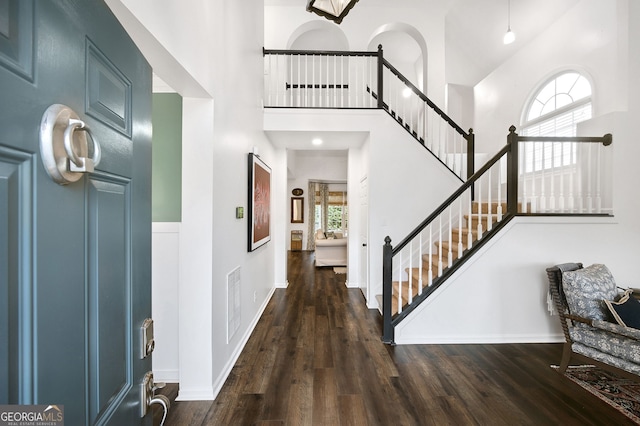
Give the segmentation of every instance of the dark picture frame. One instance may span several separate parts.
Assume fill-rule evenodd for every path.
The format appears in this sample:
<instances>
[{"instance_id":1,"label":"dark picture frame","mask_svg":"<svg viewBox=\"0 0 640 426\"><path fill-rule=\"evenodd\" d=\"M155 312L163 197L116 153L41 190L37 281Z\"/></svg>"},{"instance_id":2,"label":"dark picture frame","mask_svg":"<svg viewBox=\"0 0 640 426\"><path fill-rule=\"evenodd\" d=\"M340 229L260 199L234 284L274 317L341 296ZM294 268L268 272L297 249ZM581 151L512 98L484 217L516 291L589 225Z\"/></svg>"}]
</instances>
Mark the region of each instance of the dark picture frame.
<instances>
[{"instance_id":1,"label":"dark picture frame","mask_svg":"<svg viewBox=\"0 0 640 426\"><path fill-rule=\"evenodd\" d=\"M248 157L248 223L248 251L251 252L270 241L271 237L270 229L271 217L271 168L255 154L249 152Z\"/></svg>"}]
</instances>

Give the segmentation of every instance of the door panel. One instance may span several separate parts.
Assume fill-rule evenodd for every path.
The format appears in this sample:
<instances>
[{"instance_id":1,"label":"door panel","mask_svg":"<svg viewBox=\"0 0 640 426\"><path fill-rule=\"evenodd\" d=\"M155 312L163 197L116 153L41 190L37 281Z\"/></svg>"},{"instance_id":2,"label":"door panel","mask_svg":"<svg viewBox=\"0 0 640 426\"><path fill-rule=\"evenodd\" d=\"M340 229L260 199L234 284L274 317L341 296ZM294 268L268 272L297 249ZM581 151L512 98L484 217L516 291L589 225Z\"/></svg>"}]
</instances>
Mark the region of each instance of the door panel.
<instances>
[{"instance_id":1,"label":"door panel","mask_svg":"<svg viewBox=\"0 0 640 426\"><path fill-rule=\"evenodd\" d=\"M128 391L134 387L131 374L131 365L133 361L133 342L131 316L128 309L131 303L131 291L130 268L128 261L130 257L129 241L131 241L129 207L129 182L124 179L94 175L87 181L88 191L87 199L88 215L88 272L89 377L90 420L94 420L109 407L109 400L122 400ZM107 376L100 373L108 372Z\"/></svg>"},{"instance_id":2,"label":"door panel","mask_svg":"<svg viewBox=\"0 0 640 426\"><path fill-rule=\"evenodd\" d=\"M140 382L151 366L150 358L140 359L139 327L151 313L151 209L150 205L151 119L151 68L102 0L76 1L0 0L0 221L0 389L0 404L64 404L66 424L107 424L120 425L151 424L151 416L140 417ZM47 107L57 103L68 105L86 123L102 150L102 159L95 172L65 186L52 182L40 160L39 137L40 121Z\"/></svg>"},{"instance_id":3,"label":"door panel","mask_svg":"<svg viewBox=\"0 0 640 426\"><path fill-rule=\"evenodd\" d=\"M0 65L15 73L31 83L33 80L33 54L34 48L33 44L35 39L33 32L34 15L33 14L34 7L33 0L4 0L0 2Z\"/></svg>"},{"instance_id":4,"label":"door panel","mask_svg":"<svg viewBox=\"0 0 640 426\"><path fill-rule=\"evenodd\" d=\"M28 396L28 389L21 389L26 393L21 395L20 382L30 380L30 363L26 362L31 355L31 333L30 329L31 307L30 301L31 283L30 273L31 267L31 258L28 250L31 232L29 219L32 213L31 202L33 195L32 183L33 157L23 152L0 146L0 314L0 342L8 342L0 345L0 400L14 404ZM22 363L19 354L24 354Z\"/></svg>"}]
</instances>

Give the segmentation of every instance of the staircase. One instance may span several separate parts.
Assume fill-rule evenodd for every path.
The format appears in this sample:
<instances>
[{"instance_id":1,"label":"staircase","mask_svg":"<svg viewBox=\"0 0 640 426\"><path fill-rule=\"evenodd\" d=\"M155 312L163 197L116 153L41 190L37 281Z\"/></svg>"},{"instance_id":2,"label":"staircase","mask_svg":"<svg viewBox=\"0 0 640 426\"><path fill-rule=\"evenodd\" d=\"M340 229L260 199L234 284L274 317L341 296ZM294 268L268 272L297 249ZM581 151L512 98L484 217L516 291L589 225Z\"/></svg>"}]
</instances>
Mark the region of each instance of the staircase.
<instances>
[{"instance_id":1,"label":"staircase","mask_svg":"<svg viewBox=\"0 0 640 426\"><path fill-rule=\"evenodd\" d=\"M463 216L464 227L456 227L451 229L450 239L435 241L433 245L433 253L423 253L421 267L404 268L407 277L404 281L396 280L392 281L393 290L391 308L392 315L396 315L400 312L406 310L411 302L416 299L428 283L432 283L447 272L451 266L469 250L465 247L472 247L483 234L483 230L488 232L500 221L507 210L507 203L472 202L471 213ZM376 296L381 314L383 295L380 294ZM522 205L519 205L518 212L523 213Z\"/></svg>"},{"instance_id":2,"label":"staircase","mask_svg":"<svg viewBox=\"0 0 640 426\"><path fill-rule=\"evenodd\" d=\"M602 193L604 172L609 166L603 166L604 148L612 143L612 136L608 134L601 137L535 137L519 136L511 125L507 145L475 173L424 221L395 247L391 247L391 239L386 237L383 255L383 295L377 298L382 307L383 321L383 342L394 344L394 328L440 286L476 252L511 220L518 215L607 216L608 212L602 209ZM576 150L575 162L568 165L559 160L551 160L552 167L526 170L521 170L522 165L536 163L529 155L546 158L544 150L550 148L550 153ZM537 210L540 205L556 206L543 211Z\"/></svg>"},{"instance_id":3,"label":"staircase","mask_svg":"<svg viewBox=\"0 0 640 426\"><path fill-rule=\"evenodd\" d=\"M383 109L463 183L459 188L395 247L387 235L383 252L383 293L377 297L383 316L383 342L394 344L394 328L438 288L477 251L517 215L581 215L606 216L611 214L611 196L602 190L611 183L611 156L602 149L612 143L612 136L608 134L601 137L568 137L518 136L515 126L510 127L506 145L490 160L476 171L474 137L472 130L466 132L384 59L381 45L377 52L342 52L263 50L265 61L265 85L264 104L266 108L334 108Z\"/></svg>"}]
</instances>

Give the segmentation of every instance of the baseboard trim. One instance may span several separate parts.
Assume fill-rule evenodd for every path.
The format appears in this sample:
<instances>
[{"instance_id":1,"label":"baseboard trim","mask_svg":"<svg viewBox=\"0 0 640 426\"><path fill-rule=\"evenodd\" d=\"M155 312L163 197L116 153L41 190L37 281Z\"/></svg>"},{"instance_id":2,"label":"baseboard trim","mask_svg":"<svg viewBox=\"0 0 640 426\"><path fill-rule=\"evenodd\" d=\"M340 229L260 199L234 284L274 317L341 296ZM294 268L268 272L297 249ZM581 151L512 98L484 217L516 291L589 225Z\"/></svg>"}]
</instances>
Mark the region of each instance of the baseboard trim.
<instances>
[{"instance_id":1,"label":"baseboard trim","mask_svg":"<svg viewBox=\"0 0 640 426\"><path fill-rule=\"evenodd\" d=\"M238 345L226 364L221 373L213 384L213 399L217 398L218 395L236 362L243 350L262 315L273 295L275 291L275 287L270 290L270 291L264 302L258 311L252 322L243 336L241 341Z\"/></svg>"},{"instance_id":2,"label":"baseboard trim","mask_svg":"<svg viewBox=\"0 0 640 426\"><path fill-rule=\"evenodd\" d=\"M563 343L565 340L563 334L553 334L549 335L477 335L471 336L467 335L451 336L412 336L402 337L396 335L395 341L395 345L423 344L515 344L538 343Z\"/></svg>"},{"instance_id":3,"label":"baseboard trim","mask_svg":"<svg viewBox=\"0 0 640 426\"><path fill-rule=\"evenodd\" d=\"M175 400L178 401L209 401L214 400L216 395L213 393L211 388L207 387L207 388L196 389L192 389L186 390L180 389L177 396Z\"/></svg>"},{"instance_id":4,"label":"baseboard trim","mask_svg":"<svg viewBox=\"0 0 640 426\"><path fill-rule=\"evenodd\" d=\"M275 284L275 288L284 288L284 289L288 288L289 284L288 280L287 279L285 283L277 283Z\"/></svg>"}]
</instances>

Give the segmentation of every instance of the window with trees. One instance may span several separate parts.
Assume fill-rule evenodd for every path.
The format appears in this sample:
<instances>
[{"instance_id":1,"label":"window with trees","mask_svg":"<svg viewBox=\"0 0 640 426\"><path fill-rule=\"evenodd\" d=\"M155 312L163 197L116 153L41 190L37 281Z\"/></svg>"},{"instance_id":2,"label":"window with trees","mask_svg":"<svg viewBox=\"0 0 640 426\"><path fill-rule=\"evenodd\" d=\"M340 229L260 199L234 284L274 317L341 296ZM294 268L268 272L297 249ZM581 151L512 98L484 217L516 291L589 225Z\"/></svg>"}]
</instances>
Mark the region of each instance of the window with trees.
<instances>
[{"instance_id":1,"label":"window with trees","mask_svg":"<svg viewBox=\"0 0 640 426\"><path fill-rule=\"evenodd\" d=\"M347 193L342 191L329 191L327 203L327 231L338 231L345 234L348 229L348 218ZM315 216L315 229L322 229L322 207L319 200L320 196L316 197Z\"/></svg>"}]
</instances>

